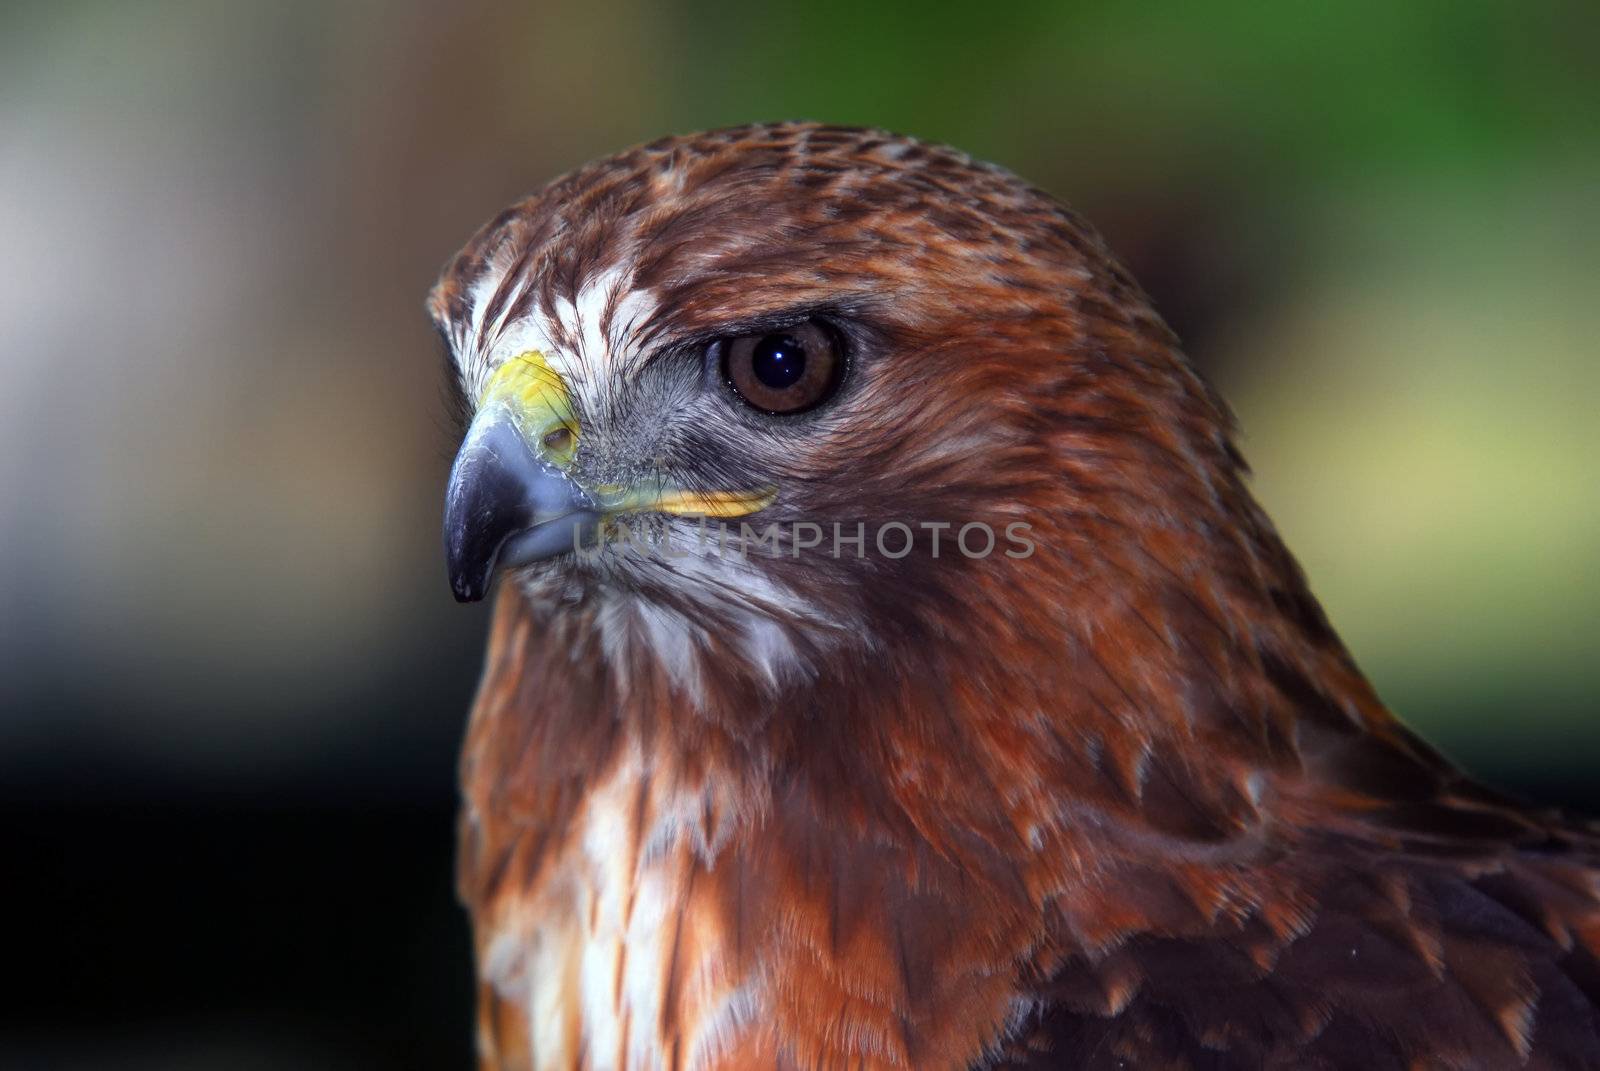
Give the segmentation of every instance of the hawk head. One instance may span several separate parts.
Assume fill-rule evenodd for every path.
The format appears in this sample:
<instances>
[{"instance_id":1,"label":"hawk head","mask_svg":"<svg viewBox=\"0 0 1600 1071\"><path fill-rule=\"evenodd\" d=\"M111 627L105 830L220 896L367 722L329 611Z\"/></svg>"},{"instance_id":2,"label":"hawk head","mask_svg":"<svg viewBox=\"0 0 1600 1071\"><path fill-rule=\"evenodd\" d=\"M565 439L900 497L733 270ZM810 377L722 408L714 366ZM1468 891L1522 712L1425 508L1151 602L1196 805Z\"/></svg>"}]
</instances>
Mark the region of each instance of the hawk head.
<instances>
[{"instance_id":1,"label":"hawk head","mask_svg":"<svg viewBox=\"0 0 1600 1071\"><path fill-rule=\"evenodd\" d=\"M710 669L773 685L806 680L826 650L908 651L962 637L993 644L1063 633L1059 613L1099 611L1104 594L1144 582L1192 587L1195 572L1282 571L1275 544L1240 484L1225 411L1175 351L1171 335L1086 223L1006 171L949 149L875 131L781 123L663 140L582 168L509 208L477 234L448 267L428 303L471 418L448 488L446 543L456 597L480 599L497 571L537 603L583 607L613 654L643 640L679 684L693 687Z\"/></svg>"},{"instance_id":2,"label":"hawk head","mask_svg":"<svg viewBox=\"0 0 1600 1071\"><path fill-rule=\"evenodd\" d=\"M952 151L877 132L785 123L665 140L581 169L501 214L455 258L430 299L471 419L447 492L446 544L457 597L479 599L497 571L506 581L463 757L461 887L479 937L484 1066L859 1066L885 1069L1074 1066L1595 1066L1593 838L1512 807L1466 778L1390 717L1333 632L1246 484L1226 410L1195 374L1144 297L1083 221L1011 175Z\"/></svg>"}]
</instances>

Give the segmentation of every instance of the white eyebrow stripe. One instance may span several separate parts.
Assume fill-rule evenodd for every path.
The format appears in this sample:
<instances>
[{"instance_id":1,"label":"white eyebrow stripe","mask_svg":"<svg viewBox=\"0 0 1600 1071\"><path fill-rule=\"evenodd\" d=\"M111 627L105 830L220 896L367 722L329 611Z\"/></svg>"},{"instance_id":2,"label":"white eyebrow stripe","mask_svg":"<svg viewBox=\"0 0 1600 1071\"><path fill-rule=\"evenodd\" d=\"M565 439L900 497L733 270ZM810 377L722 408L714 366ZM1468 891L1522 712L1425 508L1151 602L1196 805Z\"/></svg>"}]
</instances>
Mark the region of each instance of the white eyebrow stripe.
<instances>
[{"instance_id":1,"label":"white eyebrow stripe","mask_svg":"<svg viewBox=\"0 0 1600 1071\"><path fill-rule=\"evenodd\" d=\"M632 288L632 269L623 263L614 265L584 283L575 298L555 297L553 307L534 306L513 319L512 311L526 306L525 299L534 282L528 276L508 281L506 275L516 264L494 263L468 288L471 305L467 338L459 349L457 358L471 398L479 399L493 369L512 357L531 350L541 351L585 403L598 404L600 397L618 378L631 375L642 355L635 353L636 329L649 320L659 305L653 290ZM515 286L492 323L488 321L488 310L504 286Z\"/></svg>"},{"instance_id":2,"label":"white eyebrow stripe","mask_svg":"<svg viewBox=\"0 0 1600 1071\"><path fill-rule=\"evenodd\" d=\"M621 290L626 281L621 268L613 268L586 283L577 296L575 302L566 305L564 310L571 316L571 322L563 320L573 338L577 340L580 359L592 366L611 368L615 359L613 346L603 330L606 309L612 297Z\"/></svg>"},{"instance_id":3,"label":"white eyebrow stripe","mask_svg":"<svg viewBox=\"0 0 1600 1071\"><path fill-rule=\"evenodd\" d=\"M614 352L631 354L638 359L644 355L637 353L638 331L654 317L660 305L659 295L653 290L633 288L627 290L616 303L610 324L610 346Z\"/></svg>"}]
</instances>

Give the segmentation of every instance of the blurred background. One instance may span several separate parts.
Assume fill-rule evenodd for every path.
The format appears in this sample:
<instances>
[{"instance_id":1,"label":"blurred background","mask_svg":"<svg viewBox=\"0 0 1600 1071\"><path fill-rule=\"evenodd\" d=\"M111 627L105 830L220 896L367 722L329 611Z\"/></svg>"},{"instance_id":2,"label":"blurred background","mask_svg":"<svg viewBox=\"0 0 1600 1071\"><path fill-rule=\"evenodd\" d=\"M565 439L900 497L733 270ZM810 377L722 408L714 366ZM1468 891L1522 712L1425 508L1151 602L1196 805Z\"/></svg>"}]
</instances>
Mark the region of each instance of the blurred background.
<instances>
[{"instance_id":1,"label":"blurred background","mask_svg":"<svg viewBox=\"0 0 1600 1071\"><path fill-rule=\"evenodd\" d=\"M1238 412L1260 493L1354 651L1397 711L1473 770L1529 797L1600 811L1600 479L1600 286L1600 8L1592 3L1069 4L863 6L832 0L762 14L746 4L164 2L0 6L0 872L8 925L0 1062L5 1068L466 1068L470 1055L468 942L452 891L454 760L487 626L484 611L450 601L438 544L447 455L438 352L420 303L445 258L503 204L582 161L661 134L760 119L800 117L881 126L952 143L1018 171L1096 220Z\"/></svg>"}]
</instances>

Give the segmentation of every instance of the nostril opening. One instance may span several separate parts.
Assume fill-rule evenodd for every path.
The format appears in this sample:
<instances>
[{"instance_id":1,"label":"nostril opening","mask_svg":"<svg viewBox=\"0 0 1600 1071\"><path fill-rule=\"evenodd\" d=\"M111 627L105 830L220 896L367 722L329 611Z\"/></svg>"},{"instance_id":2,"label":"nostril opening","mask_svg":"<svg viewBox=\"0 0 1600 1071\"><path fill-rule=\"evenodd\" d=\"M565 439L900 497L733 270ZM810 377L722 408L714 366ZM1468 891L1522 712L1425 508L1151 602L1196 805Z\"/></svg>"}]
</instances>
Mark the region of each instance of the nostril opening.
<instances>
[{"instance_id":1,"label":"nostril opening","mask_svg":"<svg viewBox=\"0 0 1600 1071\"><path fill-rule=\"evenodd\" d=\"M552 453L565 453L573 447L574 436L571 430L565 426L561 426L554 429L545 434L542 439L543 446Z\"/></svg>"}]
</instances>

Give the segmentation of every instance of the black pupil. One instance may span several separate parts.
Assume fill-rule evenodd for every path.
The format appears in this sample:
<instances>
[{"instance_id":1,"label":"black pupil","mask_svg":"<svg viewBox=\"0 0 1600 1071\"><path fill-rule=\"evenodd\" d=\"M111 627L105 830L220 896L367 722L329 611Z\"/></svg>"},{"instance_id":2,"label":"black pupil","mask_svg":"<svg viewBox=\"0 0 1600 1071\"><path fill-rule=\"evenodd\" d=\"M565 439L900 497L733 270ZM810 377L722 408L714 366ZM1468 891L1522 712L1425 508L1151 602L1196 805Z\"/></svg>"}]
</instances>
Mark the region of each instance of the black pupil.
<instances>
[{"instance_id":1,"label":"black pupil","mask_svg":"<svg viewBox=\"0 0 1600 1071\"><path fill-rule=\"evenodd\" d=\"M775 390L783 390L799 382L805 372L806 354L803 344L789 334L773 334L763 337L755 346L751 357L753 374L763 385Z\"/></svg>"}]
</instances>

